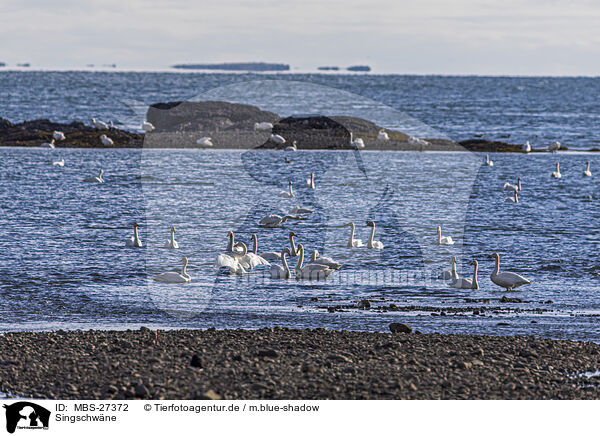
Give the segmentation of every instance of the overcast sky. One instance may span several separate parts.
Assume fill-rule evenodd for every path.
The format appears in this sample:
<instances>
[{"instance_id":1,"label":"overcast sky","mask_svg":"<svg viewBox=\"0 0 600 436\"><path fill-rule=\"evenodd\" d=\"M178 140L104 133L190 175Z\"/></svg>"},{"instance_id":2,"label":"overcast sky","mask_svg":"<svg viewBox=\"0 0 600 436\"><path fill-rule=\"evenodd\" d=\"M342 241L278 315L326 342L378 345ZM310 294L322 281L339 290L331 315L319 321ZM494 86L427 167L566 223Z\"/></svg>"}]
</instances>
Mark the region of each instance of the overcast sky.
<instances>
[{"instance_id":1,"label":"overcast sky","mask_svg":"<svg viewBox=\"0 0 600 436\"><path fill-rule=\"evenodd\" d=\"M300 70L313 70L320 65L337 65L370 64L376 72L430 74L600 75L600 2L596 0L420 0L416 1L360 0L222 0L207 2L175 0L92 0L1 0L0 5L0 60L8 63L31 62L33 67L79 68L89 64L115 63L122 68L161 68L176 63L197 62L250 61L284 62Z\"/></svg>"}]
</instances>

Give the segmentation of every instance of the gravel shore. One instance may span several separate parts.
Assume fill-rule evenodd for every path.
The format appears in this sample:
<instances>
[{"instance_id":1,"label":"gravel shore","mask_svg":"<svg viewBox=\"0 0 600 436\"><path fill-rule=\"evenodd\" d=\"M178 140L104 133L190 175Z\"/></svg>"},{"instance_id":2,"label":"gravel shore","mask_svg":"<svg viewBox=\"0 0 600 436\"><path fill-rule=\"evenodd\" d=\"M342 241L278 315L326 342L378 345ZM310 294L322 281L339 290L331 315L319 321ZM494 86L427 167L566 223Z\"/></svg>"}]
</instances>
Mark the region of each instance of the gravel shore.
<instances>
[{"instance_id":1,"label":"gravel shore","mask_svg":"<svg viewBox=\"0 0 600 436\"><path fill-rule=\"evenodd\" d=\"M157 331L143 328L133 331L74 331L6 333L0 336L0 390L9 396L66 399L494 399L600 399L600 377L577 376L583 372L600 370L600 344L552 340L529 336L480 336L401 333L381 333L277 328L256 330L187 330Z\"/></svg>"}]
</instances>

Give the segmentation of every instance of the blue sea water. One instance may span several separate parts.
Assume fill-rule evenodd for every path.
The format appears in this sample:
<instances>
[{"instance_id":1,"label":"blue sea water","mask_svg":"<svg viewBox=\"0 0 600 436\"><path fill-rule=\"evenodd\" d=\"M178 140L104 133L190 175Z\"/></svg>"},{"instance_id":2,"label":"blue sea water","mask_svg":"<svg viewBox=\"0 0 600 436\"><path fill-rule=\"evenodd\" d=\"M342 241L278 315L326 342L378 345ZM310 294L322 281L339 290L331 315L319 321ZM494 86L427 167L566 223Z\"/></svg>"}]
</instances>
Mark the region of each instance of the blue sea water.
<instances>
[{"instance_id":1,"label":"blue sea water","mask_svg":"<svg viewBox=\"0 0 600 436\"><path fill-rule=\"evenodd\" d=\"M600 221L599 156L585 152L529 155L493 154L494 167L483 166L483 156L475 153L353 152L314 151L293 153L294 164L284 163L281 152L244 150L106 150L1 148L0 193L0 330L75 328L133 328L143 325L165 328L254 328L263 326L320 327L386 331L389 321L405 322L424 332L531 334L560 338L600 340L596 319L600 314L600 233L596 231ZM299 75L272 76L209 74L41 72L1 72L0 77L0 116L15 121L42 117L60 121L103 119L119 120L131 128L138 127L144 103L233 94L236 82L254 81L243 100L269 102L281 113L347 110L350 105L388 126L412 120L414 128L428 128L457 140L475 136L543 144L558 140L574 148L586 149L598 142L597 79ZM286 247L288 232L294 231L309 254L314 249L345 264L325 282L272 280L264 269L241 277L219 275L213 266L214 258L226 248L228 230L251 247L250 234L257 233L260 253ZM533 283L506 295L522 303L499 303L505 293L488 280L494 264L487 256L495 251L501 254L501 269L519 272ZM432 278L448 267L453 254L459 257L459 273L470 278L473 259L479 260L479 290L458 290ZM316 84L294 101L257 90L256 81L278 79ZM298 204L316 210L303 221L288 221L283 228L263 229L256 224L266 213L283 213ZM358 239L368 239L367 219L377 222L375 238L385 243L384 250L346 249L349 221L356 222ZM152 281L154 274L178 268L182 255L189 258L190 285L165 285ZM323 306L350 305L367 298L373 306L415 306L405 312L350 309L330 314ZM517 204L505 201L504 182L515 183L518 176L524 184ZM133 222L140 222L144 249L125 248ZM452 247L435 245L437 225L457 241ZM162 249L174 224L181 250ZM486 307L485 315L452 314L451 308ZM84 183L82 179L101 169L105 169L105 184ZM292 200L278 196L292 179L296 194ZM314 94L319 92L342 92L337 101ZM549 177L560 160L563 179ZM316 190L307 188L306 179L315 172ZM582 176L586 161L591 161L592 178ZM377 101L390 108L386 112L368 102ZM53 161L65 158L65 167L52 166ZM430 315L443 307L449 316Z\"/></svg>"}]
</instances>

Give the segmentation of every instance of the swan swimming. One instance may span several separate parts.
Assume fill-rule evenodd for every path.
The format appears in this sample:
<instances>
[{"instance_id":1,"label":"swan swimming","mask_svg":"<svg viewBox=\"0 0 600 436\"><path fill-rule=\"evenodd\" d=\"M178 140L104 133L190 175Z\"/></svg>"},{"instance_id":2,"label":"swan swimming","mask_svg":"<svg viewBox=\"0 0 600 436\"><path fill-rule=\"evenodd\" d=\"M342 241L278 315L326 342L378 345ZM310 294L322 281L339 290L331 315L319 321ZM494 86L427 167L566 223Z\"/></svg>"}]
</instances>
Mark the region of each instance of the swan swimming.
<instances>
[{"instance_id":1,"label":"swan swimming","mask_svg":"<svg viewBox=\"0 0 600 436\"><path fill-rule=\"evenodd\" d=\"M355 230L355 226L353 222L348 223L344 226L350 226L351 228L350 237L347 246L347 248L357 248L364 247L364 245L361 239L355 239L354 236Z\"/></svg>"},{"instance_id":2,"label":"swan swimming","mask_svg":"<svg viewBox=\"0 0 600 436\"><path fill-rule=\"evenodd\" d=\"M561 143L557 141L558 142L554 142L556 143L549 146L548 147L548 151L550 152L554 152L558 151L561 147Z\"/></svg>"},{"instance_id":3,"label":"swan swimming","mask_svg":"<svg viewBox=\"0 0 600 436\"><path fill-rule=\"evenodd\" d=\"M588 161L587 164L586 169L583 173L584 176L591 177L592 175L590 169L590 161Z\"/></svg>"},{"instance_id":4,"label":"swan swimming","mask_svg":"<svg viewBox=\"0 0 600 436\"><path fill-rule=\"evenodd\" d=\"M457 260L456 256L453 256L451 262L451 270L447 270L442 272L438 277L438 279L449 280L456 280L459 278L456 269L456 264Z\"/></svg>"},{"instance_id":5,"label":"swan swimming","mask_svg":"<svg viewBox=\"0 0 600 436\"><path fill-rule=\"evenodd\" d=\"M200 137L196 142L198 145L210 147L213 146L212 138L210 137Z\"/></svg>"},{"instance_id":6,"label":"swan swimming","mask_svg":"<svg viewBox=\"0 0 600 436\"><path fill-rule=\"evenodd\" d=\"M64 167L65 162L64 159L59 160L61 161L55 161L51 164L57 166Z\"/></svg>"},{"instance_id":7,"label":"swan swimming","mask_svg":"<svg viewBox=\"0 0 600 436\"><path fill-rule=\"evenodd\" d=\"M188 263L187 256L182 258L183 265L181 273L171 271L160 274L154 277L154 281L165 283L187 283L191 281L191 275L187 274L186 270Z\"/></svg>"},{"instance_id":8,"label":"swan swimming","mask_svg":"<svg viewBox=\"0 0 600 436\"><path fill-rule=\"evenodd\" d=\"M311 173L310 177L311 178L307 179L307 184L309 188L314 189L315 189L314 177L314 173Z\"/></svg>"},{"instance_id":9,"label":"swan swimming","mask_svg":"<svg viewBox=\"0 0 600 436\"><path fill-rule=\"evenodd\" d=\"M245 244L241 242L237 242L230 252L229 249L226 253L222 253L218 255L215 263L215 267L227 269L230 274L239 275L245 274L247 271L242 265L241 260L247 253L247 248ZM228 232L231 233L230 239L233 240L233 232Z\"/></svg>"},{"instance_id":10,"label":"swan swimming","mask_svg":"<svg viewBox=\"0 0 600 436\"><path fill-rule=\"evenodd\" d=\"M374 240L375 229L375 225L374 221L368 221L366 225L372 228L371 229L371 230L369 238L367 244L367 248L370 249L382 249L384 248L384 244L382 242Z\"/></svg>"},{"instance_id":11,"label":"swan swimming","mask_svg":"<svg viewBox=\"0 0 600 436\"><path fill-rule=\"evenodd\" d=\"M390 139L388 133L384 130L386 129L381 129L378 134L377 138L378 140L387 141Z\"/></svg>"},{"instance_id":12,"label":"swan swimming","mask_svg":"<svg viewBox=\"0 0 600 436\"><path fill-rule=\"evenodd\" d=\"M453 241L452 237L448 236L442 236L441 230L441 226L437 226L437 233L438 237L437 241L437 245L454 245L455 242Z\"/></svg>"},{"instance_id":13,"label":"swan swimming","mask_svg":"<svg viewBox=\"0 0 600 436\"><path fill-rule=\"evenodd\" d=\"M103 133L100 137L100 139L101 143L105 146L110 146L114 145L114 144L113 140L106 135L104 134Z\"/></svg>"},{"instance_id":14,"label":"swan swimming","mask_svg":"<svg viewBox=\"0 0 600 436\"><path fill-rule=\"evenodd\" d=\"M287 213L290 215L309 214L314 213L314 210L313 210L299 206L295 206Z\"/></svg>"},{"instance_id":15,"label":"swan swimming","mask_svg":"<svg viewBox=\"0 0 600 436\"><path fill-rule=\"evenodd\" d=\"M283 150L288 151L297 151L297 141L294 140L291 146L288 146Z\"/></svg>"},{"instance_id":16,"label":"swan swimming","mask_svg":"<svg viewBox=\"0 0 600 436\"><path fill-rule=\"evenodd\" d=\"M175 239L175 227L173 226L172 225L171 230L170 239L168 239L165 245L165 248L172 249L178 249L180 248L178 243Z\"/></svg>"},{"instance_id":17,"label":"swan swimming","mask_svg":"<svg viewBox=\"0 0 600 436\"><path fill-rule=\"evenodd\" d=\"M260 265L270 265L270 263L265 259L257 254L258 246L258 239L256 234L252 234L252 238L254 245L252 252L247 252L240 260L241 265L246 269L252 269Z\"/></svg>"},{"instance_id":18,"label":"swan swimming","mask_svg":"<svg viewBox=\"0 0 600 436\"><path fill-rule=\"evenodd\" d=\"M306 219L305 218L297 216L288 215L282 216L274 214L266 216L259 221L257 225L269 228L273 228L278 227L285 223L289 219L302 220Z\"/></svg>"},{"instance_id":19,"label":"swan swimming","mask_svg":"<svg viewBox=\"0 0 600 436\"><path fill-rule=\"evenodd\" d=\"M527 142L523 145L522 150L525 153L530 153L531 151L531 146L529 141L525 141Z\"/></svg>"},{"instance_id":20,"label":"swan swimming","mask_svg":"<svg viewBox=\"0 0 600 436\"><path fill-rule=\"evenodd\" d=\"M262 131L266 130L270 130L273 128L273 124L269 122L258 122L254 124L254 130Z\"/></svg>"},{"instance_id":21,"label":"swan swimming","mask_svg":"<svg viewBox=\"0 0 600 436\"><path fill-rule=\"evenodd\" d=\"M555 178L561 178L562 176L559 169L559 162L557 162L556 165L556 170L552 173L552 177Z\"/></svg>"},{"instance_id":22,"label":"swan swimming","mask_svg":"<svg viewBox=\"0 0 600 436\"><path fill-rule=\"evenodd\" d=\"M139 237L138 230L139 225L137 222L133 224L134 231L134 235L130 237L131 238L126 241L126 246L130 247L139 248L143 247L143 243Z\"/></svg>"},{"instance_id":23,"label":"swan swimming","mask_svg":"<svg viewBox=\"0 0 600 436\"><path fill-rule=\"evenodd\" d=\"M142 124L142 130L147 133L151 132L155 130L155 126L151 123L147 121L144 121Z\"/></svg>"},{"instance_id":24,"label":"swan swimming","mask_svg":"<svg viewBox=\"0 0 600 436\"><path fill-rule=\"evenodd\" d=\"M268 261L281 261L281 254L277 252L271 252L265 252L260 254L260 257ZM293 232L289 233L290 248L288 251L288 256L293 257L297 256L297 249L293 238L298 236Z\"/></svg>"},{"instance_id":25,"label":"swan swimming","mask_svg":"<svg viewBox=\"0 0 600 436\"><path fill-rule=\"evenodd\" d=\"M56 148L55 147L55 140L54 138L49 142L45 142L40 145L43 147L48 147L52 149Z\"/></svg>"},{"instance_id":26,"label":"swan swimming","mask_svg":"<svg viewBox=\"0 0 600 436\"><path fill-rule=\"evenodd\" d=\"M61 141L66 139L65 134L61 131L54 131L53 134L53 139L58 140L56 141Z\"/></svg>"},{"instance_id":27,"label":"swan swimming","mask_svg":"<svg viewBox=\"0 0 600 436\"><path fill-rule=\"evenodd\" d=\"M292 181L289 181L288 184L288 191L280 191L279 196L284 197L290 198L294 197L293 189L292 188Z\"/></svg>"},{"instance_id":28,"label":"swan swimming","mask_svg":"<svg viewBox=\"0 0 600 436\"><path fill-rule=\"evenodd\" d=\"M91 119L92 126L96 128L97 129L108 129L109 127L107 124L94 118Z\"/></svg>"},{"instance_id":29,"label":"swan swimming","mask_svg":"<svg viewBox=\"0 0 600 436\"><path fill-rule=\"evenodd\" d=\"M275 265L271 265L270 274L271 278L276 279L291 279L291 273L285 257L287 253L289 255L289 248L284 248L281 252L280 257L283 266Z\"/></svg>"},{"instance_id":30,"label":"swan swimming","mask_svg":"<svg viewBox=\"0 0 600 436\"><path fill-rule=\"evenodd\" d=\"M269 139L274 142L278 144L283 144L287 141L281 135L275 134L271 134Z\"/></svg>"},{"instance_id":31,"label":"swan swimming","mask_svg":"<svg viewBox=\"0 0 600 436\"><path fill-rule=\"evenodd\" d=\"M519 203L518 202L518 191L516 190L514 191L513 192L513 197L509 197L505 198L505 202Z\"/></svg>"},{"instance_id":32,"label":"swan swimming","mask_svg":"<svg viewBox=\"0 0 600 436\"><path fill-rule=\"evenodd\" d=\"M91 176L84 179L84 182L99 183L104 183L103 177L102 177L104 173L104 170L100 169L99 174L97 177L93 177Z\"/></svg>"},{"instance_id":33,"label":"swan swimming","mask_svg":"<svg viewBox=\"0 0 600 436\"><path fill-rule=\"evenodd\" d=\"M486 154L485 163L486 166L494 166L493 160L492 162L489 158L489 156L490 155Z\"/></svg>"},{"instance_id":34,"label":"swan swimming","mask_svg":"<svg viewBox=\"0 0 600 436\"><path fill-rule=\"evenodd\" d=\"M517 185L513 185L507 182L503 185L503 190L506 191L521 191L521 179L519 176L517 180Z\"/></svg>"},{"instance_id":35,"label":"swan swimming","mask_svg":"<svg viewBox=\"0 0 600 436\"><path fill-rule=\"evenodd\" d=\"M350 132L350 139L349 143L350 147L354 148L355 149L361 149L366 147L362 138L359 138L353 139L353 132Z\"/></svg>"},{"instance_id":36,"label":"swan swimming","mask_svg":"<svg viewBox=\"0 0 600 436\"><path fill-rule=\"evenodd\" d=\"M489 256L489 258L495 258L495 267L490 277L491 281L498 286L506 289L506 291L510 291L521 286L526 285L531 283L530 281L519 275L515 273L506 271L499 273L499 253L494 253Z\"/></svg>"},{"instance_id":37,"label":"swan swimming","mask_svg":"<svg viewBox=\"0 0 600 436\"><path fill-rule=\"evenodd\" d=\"M313 254L310 264L319 264L324 265L332 269L339 270L342 266L342 264L336 261L330 257L320 257L318 250L314 249Z\"/></svg>"},{"instance_id":38,"label":"swan swimming","mask_svg":"<svg viewBox=\"0 0 600 436\"><path fill-rule=\"evenodd\" d=\"M452 281L449 285L450 287L460 289L467 289L478 290L479 288L477 278L478 267L478 263L475 259L471 264L474 268L473 278L471 279L460 278Z\"/></svg>"},{"instance_id":39,"label":"swan swimming","mask_svg":"<svg viewBox=\"0 0 600 436\"><path fill-rule=\"evenodd\" d=\"M324 265L318 264L313 264L313 263L303 266L304 252L304 248L302 244L299 244L298 247L299 252L299 256L298 261L295 267L295 278L299 280L299 279L322 280L326 279L334 270Z\"/></svg>"}]
</instances>

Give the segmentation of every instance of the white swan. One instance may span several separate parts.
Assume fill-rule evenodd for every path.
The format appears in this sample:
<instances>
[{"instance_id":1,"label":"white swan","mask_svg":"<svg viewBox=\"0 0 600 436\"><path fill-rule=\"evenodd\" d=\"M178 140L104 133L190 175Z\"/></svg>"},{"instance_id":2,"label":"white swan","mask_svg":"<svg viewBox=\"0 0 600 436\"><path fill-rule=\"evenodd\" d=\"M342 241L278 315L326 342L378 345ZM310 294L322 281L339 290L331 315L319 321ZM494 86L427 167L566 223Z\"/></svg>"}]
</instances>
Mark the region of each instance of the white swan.
<instances>
[{"instance_id":1,"label":"white swan","mask_svg":"<svg viewBox=\"0 0 600 436\"><path fill-rule=\"evenodd\" d=\"M554 152L558 151L561 147L561 143L557 141L549 146L548 147L548 151L550 152Z\"/></svg>"},{"instance_id":2,"label":"white swan","mask_svg":"<svg viewBox=\"0 0 600 436\"><path fill-rule=\"evenodd\" d=\"M276 279L291 279L291 273L285 257L287 253L289 256L289 250L290 249L286 248L281 251L280 258L283 266L275 265L271 265L270 274L271 278Z\"/></svg>"},{"instance_id":3,"label":"white swan","mask_svg":"<svg viewBox=\"0 0 600 436\"><path fill-rule=\"evenodd\" d=\"M448 236L442 236L441 230L441 226L437 226L437 234L438 236L437 241L437 245L454 245L455 242L453 241L452 237Z\"/></svg>"},{"instance_id":4,"label":"white swan","mask_svg":"<svg viewBox=\"0 0 600 436\"><path fill-rule=\"evenodd\" d=\"M212 138L210 137L200 137L196 142L198 145L210 147L213 146Z\"/></svg>"},{"instance_id":5,"label":"white swan","mask_svg":"<svg viewBox=\"0 0 600 436\"><path fill-rule=\"evenodd\" d=\"M450 287L460 289L467 289L478 290L479 288L477 278L478 266L478 262L475 260L471 263L474 267L473 279L460 278L452 281L449 285Z\"/></svg>"},{"instance_id":6,"label":"white swan","mask_svg":"<svg viewBox=\"0 0 600 436\"><path fill-rule=\"evenodd\" d=\"M372 228L371 229L371 230L369 238L367 244L367 248L372 249L382 249L384 248L384 244L382 242L374 240L375 229L375 225L374 221L368 221L366 225Z\"/></svg>"},{"instance_id":7,"label":"white swan","mask_svg":"<svg viewBox=\"0 0 600 436\"><path fill-rule=\"evenodd\" d=\"M552 177L555 178L561 178L562 176L560 172L559 166L559 162L557 162L556 165L556 170L552 173Z\"/></svg>"},{"instance_id":8,"label":"white swan","mask_svg":"<svg viewBox=\"0 0 600 436\"><path fill-rule=\"evenodd\" d=\"M302 244L298 245L299 254L299 258L297 263L295 267L295 278L300 279L323 280L327 278L334 270L324 265L318 264L313 264L313 263L303 266L304 254L304 248Z\"/></svg>"},{"instance_id":9,"label":"white swan","mask_svg":"<svg viewBox=\"0 0 600 436\"><path fill-rule=\"evenodd\" d=\"M252 234L252 238L254 245L252 252L247 252L240 260L241 265L246 269L252 269L260 265L270 265L270 263L265 259L257 254L258 246L258 239L256 234Z\"/></svg>"},{"instance_id":10,"label":"white swan","mask_svg":"<svg viewBox=\"0 0 600 436\"><path fill-rule=\"evenodd\" d=\"M355 239L354 236L355 230L355 226L353 222L349 223L345 225L351 227L350 237L347 246L349 248L355 248L364 247L364 245L361 239Z\"/></svg>"},{"instance_id":11,"label":"white swan","mask_svg":"<svg viewBox=\"0 0 600 436\"><path fill-rule=\"evenodd\" d=\"M126 246L130 247L139 248L143 247L143 243L139 237L138 229L139 225L137 222L133 224L134 231L134 235L130 237L131 238L126 241Z\"/></svg>"},{"instance_id":12,"label":"white swan","mask_svg":"<svg viewBox=\"0 0 600 436\"><path fill-rule=\"evenodd\" d=\"M247 253L247 249L246 245L241 242L237 242L232 249L218 255L215 263L215 267L219 268L223 268L227 270L231 274L239 275L244 274L247 272L242 264L241 260ZM231 233L231 240L233 240L233 232L228 232Z\"/></svg>"},{"instance_id":13,"label":"white swan","mask_svg":"<svg viewBox=\"0 0 600 436\"><path fill-rule=\"evenodd\" d=\"M294 206L288 213L289 215L308 214L314 213L314 210L313 210L299 206Z\"/></svg>"},{"instance_id":14,"label":"white swan","mask_svg":"<svg viewBox=\"0 0 600 436\"><path fill-rule=\"evenodd\" d=\"M492 162L489 158L489 156L490 155L486 154L485 163L486 166L494 166L493 160Z\"/></svg>"},{"instance_id":15,"label":"white swan","mask_svg":"<svg viewBox=\"0 0 600 436\"><path fill-rule=\"evenodd\" d=\"M380 129L380 130L377 137L378 140L387 141L389 140L389 136L385 129Z\"/></svg>"},{"instance_id":16,"label":"white swan","mask_svg":"<svg viewBox=\"0 0 600 436\"><path fill-rule=\"evenodd\" d=\"M97 183L104 183L103 177L102 177L104 173L104 170L100 169L99 174L97 177L91 177L91 176L84 179L84 182Z\"/></svg>"},{"instance_id":17,"label":"white swan","mask_svg":"<svg viewBox=\"0 0 600 436\"><path fill-rule=\"evenodd\" d=\"M354 148L355 149L361 149L365 147L365 146L364 142L362 138L359 138L353 139L353 132L350 132L350 139L349 143L350 147Z\"/></svg>"},{"instance_id":18,"label":"white swan","mask_svg":"<svg viewBox=\"0 0 600 436\"><path fill-rule=\"evenodd\" d=\"M292 181L289 181L288 184L288 191L280 191L279 196L284 197L290 198L294 197L293 189L292 188Z\"/></svg>"},{"instance_id":19,"label":"white swan","mask_svg":"<svg viewBox=\"0 0 600 436\"><path fill-rule=\"evenodd\" d=\"M52 164L56 166L64 167L65 162L64 159L59 160L61 161L54 161Z\"/></svg>"},{"instance_id":20,"label":"white swan","mask_svg":"<svg viewBox=\"0 0 600 436\"><path fill-rule=\"evenodd\" d=\"M147 121L144 121L142 124L142 130L147 133L151 132L155 130L155 126L151 123Z\"/></svg>"},{"instance_id":21,"label":"white swan","mask_svg":"<svg viewBox=\"0 0 600 436\"><path fill-rule=\"evenodd\" d=\"M418 138L410 136L408 140L408 143L414 145L426 146L431 144L429 142L423 139Z\"/></svg>"},{"instance_id":22,"label":"white swan","mask_svg":"<svg viewBox=\"0 0 600 436\"><path fill-rule=\"evenodd\" d=\"M158 282L169 283L187 283L191 281L191 275L187 274L186 270L188 263L187 256L182 258L183 265L181 273L171 271L160 274L154 277L154 280Z\"/></svg>"},{"instance_id":23,"label":"white swan","mask_svg":"<svg viewBox=\"0 0 600 436\"><path fill-rule=\"evenodd\" d=\"M587 164L586 169L583 173L584 176L591 177L592 175L591 171L590 170L590 161L588 161Z\"/></svg>"},{"instance_id":24,"label":"white swan","mask_svg":"<svg viewBox=\"0 0 600 436\"><path fill-rule=\"evenodd\" d=\"M297 151L297 141L294 140L291 146L288 146L283 150L288 151Z\"/></svg>"},{"instance_id":25,"label":"white swan","mask_svg":"<svg viewBox=\"0 0 600 436\"><path fill-rule=\"evenodd\" d=\"M109 126L105 123L94 118L91 119L92 126L96 128L97 129L108 129Z\"/></svg>"},{"instance_id":26,"label":"white swan","mask_svg":"<svg viewBox=\"0 0 600 436\"><path fill-rule=\"evenodd\" d=\"M509 197L505 198L505 202L519 203L518 202L518 191L516 190L514 191L513 192L513 197Z\"/></svg>"},{"instance_id":27,"label":"white swan","mask_svg":"<svg viewBox=\"0 0 600 436\"><path fill-rule=\"evenodd\" d=\"M270 252L263 252L259 256L268 261L281 261L281 253L272 251ZM293 238L297 236L294 232L290 232L289 237L290 244L290 248L288 251L288 256L295 257L297 254L297 249Z\"/></svg>"},{"instance_id":28,"label":"white swan","mask_svg":"<svg viewBox=\"0 0 600 436\"><path fill-rule=\"evenodd\" d=\"M314 173L311 173L310 177L311 178L307 179L307 184L309 188L314 189L315 189L314 177Z\"/></svg>"},{"instance_id":29,"label":"white swan","mask_svg":"<svg viewBox=\"0 0 600 436\"><path fill-rule=\"evenodd\" d=\"M55 147L55 140L54 138L49 142L45 142L40 145L43 147L48 147L52 149L56 148Z\"/></svg>"},{"instance_id":30,"label":"white swan","mask_svg":"<svg viewBox=\"0 0 600 436\"><path fill-rule=\"evenodd\" d=\"M531 146L529 141L525 141L527 142L523 145L522 150L525 153L530 153L531 151Z\"/></svg>"},{"instance_id":31,"label":"white swan","mask_svg":"<svg viewBox=\"0 0 600 436\"><path fill-rule=\"evenodd\" d=\"M168 239L165 245L165 248L172 249L178 249L180 248L178 243L175 239L175 228L173 225L171 229L170 239Z\"/></svg>"},{"instance_id":32,"label":"white swan","mask_svg":"<svg viewBox=\"0 0 600 436\"><path fill-rule=\"evenodd\" d=\"M304 220L305 218L297 216L287 215L283 216L272 214L261 219L258 223L259 226L270 228L280 227L282 225L289 219L300 220Z\"/></svg>"},{"instance_id":33,"label":"white swan","mask_svg":"<svg viewBox=\"0 0 600 436\"><path fill-rule=\"evenodd\" d=\"M106 135L104 134L103 133L100 137L100 139L101 143L105 146L110 146L114 145L114 144L113 140Z\"/></svg>"},{"instance_id":34,"label":"white swan","mask_svg":"<svg viewBox=\"0 0 600 436\"><path fill-rule=\"evenodd\" d=\"M495 259L495 267L490 277L491 281L495 284L510 291L523 285L531 284L531 282L523 277L515 273L506 271L499 274L499 253L494 253L488 257Z\"/></svg>"},{"instance_id":35,"label":"white swan","mask_svg":"<svg viewBox=\"0 0 600 436\"><path fill-rule=\"evenodd\" d=\"M58 140L56 141L61 141L66 139L64 132L60 131L54 131L53 134L53 139Z\"/></svg>"},{"instance_id":36,"label":"white swan","mask_svg":"<svg viewBox=\"0 0 600 436\"><path fill-rule=\"evenodd\" d=\"M269 139L274 142L278 144L283 144L287 141L281 135L275 134L271 134Z\"/></svg>"},{"instance_id":37,"label":"white swan","mask_svg":"<svg viewBox=\"0 0 600 436\"><path fill-rule=\"evenodd\" d=\"M330 257L321 257L319 254L318 250L314 249L313 254L310 264L319 264L324 265L332 269L338 270L341 268L342 264L336 261Z\"/></svg>"},{"instance_id":38,"label":"white swan","mask_svg":"<svg viewBox=\"0 0 600 436\"><path fill-rule=\"evenodd\" d=\"M449 280L456 280L459 278L456 269L456 264L457 260L456 256L452 256L451 266L451 270L447 270L442 272L438 277L438 279Z\"/></svg>"},{"instance_id":39,"label":"white swan","mask_svg":"<svg viewBox=\"0 0 600 436\"><path fill-rule=\"evenodd\" d=\"M521 179L522 178L518 177L516 185L513 185L507 182L503 185L503 190L506 191L521 191Z\"/></svg>"},{"instance_id":40,"label":"white swan","mask_svg":"<svg viewBox=\"0 0 600 436\"><path fill-rule=\"evenodd\" d=\"M262 131L266 130L270 130L273 128L273 124L269 122L258 122L254 124L254 130Z\"/></svg>"}]
</instances>

